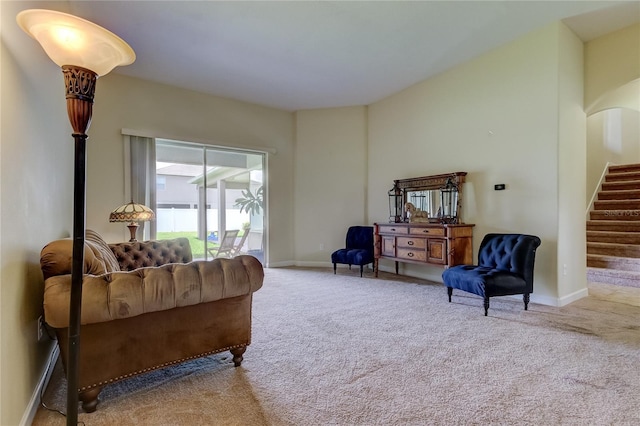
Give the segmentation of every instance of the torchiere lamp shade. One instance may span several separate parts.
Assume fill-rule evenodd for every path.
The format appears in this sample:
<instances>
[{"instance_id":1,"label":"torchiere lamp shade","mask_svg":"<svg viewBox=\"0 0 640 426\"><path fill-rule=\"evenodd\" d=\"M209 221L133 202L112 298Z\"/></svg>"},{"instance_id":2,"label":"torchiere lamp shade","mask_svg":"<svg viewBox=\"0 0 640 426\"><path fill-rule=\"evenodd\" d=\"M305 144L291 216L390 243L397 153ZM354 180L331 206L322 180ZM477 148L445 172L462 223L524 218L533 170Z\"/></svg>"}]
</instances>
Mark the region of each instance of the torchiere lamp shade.
<instances>
[{"instance_id":1,"label":"torchiere lamp shade","mask_svg":"<svg viewBox=\"0 0 640 426\"><path fill-rule=\"evenodd\" d=\"M117 66L128 65L135 61L136 56L132 48L118 36L103 28L91 22L75 16L56 11L39 9L21 11L17 16L17 22L24 31L38 41L52 61L61 67L71 65L88 69L100 76L107 74Z\"/></svg>"}]
</instances>

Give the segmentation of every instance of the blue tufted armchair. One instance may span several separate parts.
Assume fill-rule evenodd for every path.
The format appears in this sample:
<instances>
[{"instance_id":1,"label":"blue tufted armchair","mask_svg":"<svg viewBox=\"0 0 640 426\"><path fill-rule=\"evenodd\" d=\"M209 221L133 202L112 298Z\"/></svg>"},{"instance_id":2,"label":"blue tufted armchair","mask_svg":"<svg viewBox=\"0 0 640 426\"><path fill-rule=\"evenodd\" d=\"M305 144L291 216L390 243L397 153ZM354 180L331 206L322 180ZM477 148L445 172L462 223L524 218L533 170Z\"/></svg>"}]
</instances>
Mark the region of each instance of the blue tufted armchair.
<instances>
[{"instance_id":1,"label":"blue tufted armchair","mask_svg":"<svg viewBox=\"0 0 640 426\"><path fill-rule=\"evenodd\" d=\"M524 307L527 311L530 295L533 291L533 282L535 253L537 248L542 242L537 236L518 234L499 234L494 233L486 235L481 243L478 256L478 265L458 265L445 270L442 275L444 284L447 288L450 303L454 288L478 295L484 298L485 317L488 313L489 305L489 298L495 296L523 294Z\"/></svg>"},{"instance_id":2,"label":"blue tufted armchair","mask_svg":"<svg viewBox=\"0 0 640 426\"><path fill-rule=\"evenodd\" d=\"M337 250L332 253L331 257L335 275L338 263L343 264L348 264L350 269L352 265L360 265L360 275L362 278L363 272L363 266L374 262L374 239L372 226L350 226L347 232L346 239L346 248Z\"/></svg>"}]
</instances>

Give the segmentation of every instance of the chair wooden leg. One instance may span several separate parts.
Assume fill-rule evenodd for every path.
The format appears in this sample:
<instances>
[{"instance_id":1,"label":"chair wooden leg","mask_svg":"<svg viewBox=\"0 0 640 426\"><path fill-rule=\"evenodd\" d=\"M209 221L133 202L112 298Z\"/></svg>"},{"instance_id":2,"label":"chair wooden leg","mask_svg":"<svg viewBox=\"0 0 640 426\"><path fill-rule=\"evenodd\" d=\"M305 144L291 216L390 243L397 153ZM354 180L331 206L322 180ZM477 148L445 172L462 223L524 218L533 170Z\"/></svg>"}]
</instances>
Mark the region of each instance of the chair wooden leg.
<instances>
[{"instance_id":1,"label":"chair wooden leg","mask_svg":"<svg viewBox=\"0 0 640 426\"><path fill-rule=\"evenodd\" d=\"M334 274L336 274L337 266L336 262L335 264L334 262L333 265Z\"/></svg>"},{"instance_id":2,"label":"chair wooden leg","mask_svg":"<svg viewBox=\"0 0 640 426\"><path fill-rule=\"evenodd\" d=\"M528 310L528 306L530 299L530 294L528 293L524 293L526 294L523 294L524 307L525 311Z\"/></svg>"},{"instance_id":3,"label":"chair wooden leg","mask_svg":"<svg viewBox=\"0 0 640 426\"><path fill-rule=\"evenodd\" d=\"M452 299L453 288L451 287L447 287L448 299L449 303L451 303Z\"/></svg>"},{"instance_id":4,"label":"chair wooden leg","mask_svg":"<svg viewBox=\"0 0 640 426\"><path fill-rule=\"evenodd\" d=\"M363 277L363 265L360 265L360 276Z\"/></svg>"},{"instance_id":5,"label":"chair wooden leg","mask_svg":"<svg viewBox=\"0 0 640 426\"><path fill-rule=\"evenodd\" d=\"M489 304L489 298L490 297L486 296L484 298L484 304L485 316L489 315L488 314Z\"/></svg>"}]
</instances>

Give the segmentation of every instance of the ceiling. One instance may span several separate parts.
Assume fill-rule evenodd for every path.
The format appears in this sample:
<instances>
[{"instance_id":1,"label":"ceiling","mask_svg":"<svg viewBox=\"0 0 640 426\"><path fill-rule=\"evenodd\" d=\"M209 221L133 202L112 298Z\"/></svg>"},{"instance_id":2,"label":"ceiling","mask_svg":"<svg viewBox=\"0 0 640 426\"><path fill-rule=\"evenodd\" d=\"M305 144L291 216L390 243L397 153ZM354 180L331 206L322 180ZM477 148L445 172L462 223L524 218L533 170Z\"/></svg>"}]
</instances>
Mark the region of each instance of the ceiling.
<instances>
[{"instance_id":1,"label":"ceiling","mask_svg":"<svg viewBox=\"0 0 640 426\"><path fill-rule=\"evenodd\" d=\"M35 7L54 9L74 14L106 27L127 41L137 53L135 64L118 68L114 72L193 90L290 111L319 108L370 104L552 22L563 20L584 42L640 21L640 1L587 1L284 1L126 1L2 2L2 36L18 56L36 44L15 26L15 15L19 10Z\"/></svg>"}]
</instances>

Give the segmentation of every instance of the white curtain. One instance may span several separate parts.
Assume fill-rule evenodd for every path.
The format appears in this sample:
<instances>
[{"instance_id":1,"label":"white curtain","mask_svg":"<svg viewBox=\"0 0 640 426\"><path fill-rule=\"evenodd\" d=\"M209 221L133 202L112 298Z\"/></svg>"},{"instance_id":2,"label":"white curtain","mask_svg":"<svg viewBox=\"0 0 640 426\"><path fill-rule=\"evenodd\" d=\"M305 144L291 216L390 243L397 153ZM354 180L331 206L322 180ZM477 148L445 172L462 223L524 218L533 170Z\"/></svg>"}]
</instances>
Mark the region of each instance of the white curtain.
<instances>
[{"instance_id":1,"label":"white curtain","mask_svg":"<svg viewBox=\"0 0 640 426\"><path fill-rule=\"evenodd\" d=\"M129 157L129 161L124 160L129 166L128 180L125 175L125 196L128 193L130 199L137 203L145 205L155 211L157 210L156 189L156 156L155 139L153 138L130 135L125 135L125 157ZM156 221L152 221L140 223L141 234L144 240L155 239L157 230Z\"/></svg>"}]
</instances>

